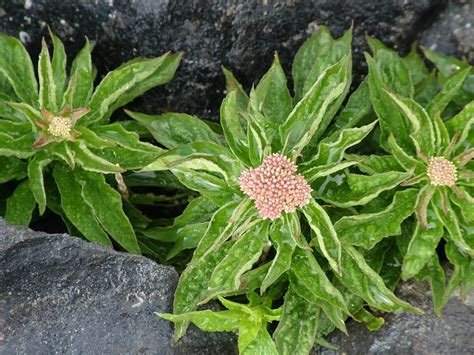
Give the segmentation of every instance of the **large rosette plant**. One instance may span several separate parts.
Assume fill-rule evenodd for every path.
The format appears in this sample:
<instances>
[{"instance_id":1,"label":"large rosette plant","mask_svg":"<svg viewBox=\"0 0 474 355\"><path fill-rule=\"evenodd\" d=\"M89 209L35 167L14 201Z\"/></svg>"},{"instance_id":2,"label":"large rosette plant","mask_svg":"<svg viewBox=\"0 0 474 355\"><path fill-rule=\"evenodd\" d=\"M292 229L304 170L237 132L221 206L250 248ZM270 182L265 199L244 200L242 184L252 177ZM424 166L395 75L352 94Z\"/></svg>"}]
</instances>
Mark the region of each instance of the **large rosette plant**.
<instances>
[{"instance_id":1,"label":"large rosette plant","mask_svg":"<svg viewBox=\"0 0 474 355\"><path fill-rule=\"evenodd\" d=\"M277 55L270 69L248 96L230 72L225 71L229 91L221 107L221 124L224 137L219 134L219 127L210 126L194 117L182 114L154 116L128 112L130 116L149 129L159 143L170 149L142 171L170 170L182 184L203 195L193 201L172 226L151 228L144 232L147 238L176 243L171 256L185 248L195 248L192 260L181 275L175 296L174 313L159 315L176 323L176 341L184 335L190 321L209 331L239 330L239 348L241 353L264 353L307 354L315 342L326 344L322 338L336 327L346 332L344 321L349 316L367 323L373 330L384 322L362 307L365 302L374 310L391 312L399 310L416 311L413 307L397 298L385 284L380 272L389 278L391 270L382 267L387 248L380 248L365 255L349 244L342 243L331 220L347 212L320 205L314 197L320 187L319 181L357 163L343 160L345 151L363 140L375 126L366 82L350 96L345 107L340 110L351 83L351 30L337 40L333 39L326 28L322 28L300 48L293 62L294 97L288 90L285 75ZM196 311L197 307L217 297L228 310L220 312ZM386 175L384 184L393 186L401 179L409 179L410 173L398 172ZM248 296L249 303L234 302L224 297L243 295ZM268 323L279 320L273 339L268 330ZM368 202L379 194L364 189L364 201Z\"/></svg>"},{"instance_id":2,"label":"large rosette plant","mask_svg":"<svg viewBox=\"0 0 474 355\"><path fill-rule=\"evenodd\" d=\"M120 123L110 123L110 117L114 111L155 86L163 84L171 80L180 62L180 54L167 54L153 59L137 58L108 73L94 90L93 82L97 73L91 62L92 47L88 41L72 62L68 76L66 69L67 60L63 44L55 35L51 33L54 50L51 58L44 39L38 62L38 83L31 60L26 50L19 40L0 33L0 183L19 181L14 187L14 191L7 199L5 217L10 222L21 225L29 225L37 205L40 216L48 209L61 216L72 234L82 236L89 240L108 246L113 246L110 237L124 249L133 253L141 253L136 236L122 205L122 197L109 183L105 177L110 174L113 185L123 186L121 173L129 169L138 169L151 163L162 153L163 149L140 141L138 134L126 130ZM115 175L117 183L112 181Z\"/></svg>"}]
</instances>

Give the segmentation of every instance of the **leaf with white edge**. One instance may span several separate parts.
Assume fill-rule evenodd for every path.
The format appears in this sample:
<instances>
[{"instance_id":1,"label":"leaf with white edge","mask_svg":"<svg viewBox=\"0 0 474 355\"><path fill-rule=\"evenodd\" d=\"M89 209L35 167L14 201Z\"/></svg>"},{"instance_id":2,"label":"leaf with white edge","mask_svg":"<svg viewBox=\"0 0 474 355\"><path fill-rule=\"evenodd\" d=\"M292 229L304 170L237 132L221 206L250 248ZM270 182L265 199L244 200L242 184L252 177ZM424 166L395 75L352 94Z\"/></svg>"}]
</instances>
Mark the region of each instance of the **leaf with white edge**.
<instances>
[{"instance_id":1,"label":"leaf with white edge","mask_svg":"<svg viewBox=\"0 0 474 355\"><path fill-rule=\"evenodd\" d=\"M402 266L402 277L405 281L413 277L419 273L432 258L435 253L440 240L444 233L442 223L436 216L433 209L429 208L427 213L428 229L425 229L418 221L417 223L406 252L404 258Z\"/></svg>"},{"instance_id":2,"label":"leaf with white edge","mask_svg":"<svg viewBox=\"0 0 474 355\"><path fill-rule=\"evenodd\" d=\"M243 347L239 344L239 352L243 355L253 355L257 354L274 355L278 355L275 345L271 337L266 328L266 324L264 323L260 327L256 336L247 346ZM242 324L239 333L239 339L240 341L242 330Z\"/></svg>"},{"instance_id":3,"label":"leaf with white edge","mask_svg":"<svg viewBox=\"0 0 474 355\"><path fill-rule=\"evenodd\" d=\"M467 105L455 116L451 119L445 122L447 128L452 137L456 132L461 132L456 148L460 148L462 144L463 145L467 145L467 148L472 148L474 145L474 138L471 130L474 123L474 101ZM465 150L465 147L462 148Z\"/></svg>"},{"instance_id":4,"label":"leaf with white edge","mask_svg":"<svg viewBox=\"0 0 474 355\"><path fill-rule=\"evenodd\" d=\"M388 96L400 111L403 116L407 118L411 125L412 129L410 132L410 136L418 152L422 152L430 156L435 152L435 135L433 121L423 107L411 99L399 97L395 94L387 91Z\"/></svg>"},{"instance_id":5,"label":"leaf with white edge","mask_svg":"<svg viewBox=\"0 0 474 355\"><path fill-rule=\"evenodd\" d=\"M316 82L302 99L296 105L285 122L280 127L281 140L284 146L283 152L300 152L308 145L315 145L315 141L320 137L330 123L346 94L351 82L351 55L348 54L335 64L324 71Z\"/></svg>"},{"instance_id":6,"label":"leaf with white edge","mask_svg":"<svg viewBox=\"0 0 474 355\"><path fill-rule=\"evenodd\" d=\"M458 217L450 203L449 198L444 206L441 200L439 192L433 196L432 204L435 206L435 212L438 218L447 230L448 234L448 239L452 240L462 253L466 253L468 255L472 258L474 257L474 247L471 247L467 242L462 232L460 227L460 223Z\"/></svg>"},{"instance_id":7,"label":"leaf with white edge","mask_svg":"<svg viewBox=\"0 0 474 355\"><path fill-rule=\"evenodd\" d=\"M296 293L290 285L284 297L283 314L281 319L273 335L278 352L283 355L304 354L308 354L313 347L315 339L318 322L318 306L305 300Z\"/></svg>"},{"instance_id":8,"label":"leaf with white edge","mask_svg":"<svg viewBox=\"0 0 474 355\"><path fill-rule=\"evenodd\" d=\"M401 234L401 223L407 218L413 214L418 193L416 189L410 189L401 191L395 193L392 203L380 212L341 217L334 226L338 236L342 242L363 247L367 249L371 248L381 240L387 237Z\"/></svg>"},{"instance_id":9,"label":"leaf with white edge","mask_svg":"<svg viewBox=\"0 0 474 355\"><path fill-rule=\"evenodd\" d=\"M27 226L29 225L32 217L32 214L36 206L36 202L32 192L30 189L28 180L24 180L18 185L11 196L7 200L6 207L5 220L12 224L16 225Z\"/></svg>"},{"instance_id":10,"label":"leaf with white edge","mask_svg":"<svg viewBox=\"0 0 474 355\"><path fill-rule=\"evenodd\" d=\"M15 38L0 34L0 75L6 77L8 82L14 90L20 100L34 106L38 99L38 87L34 72L34 68L28 53L22 43Z\"/></svg>"},{"instance_id":11,"label":"leaf with white edge","mask_svg":"<svg viewBox=\"0 0 474 355\"><path fill-rule=\"evenodd\" d=\"M40 107L54 113L58 113L58 108L56 100L56 85L54 81L53 72L48 47L43 37L42 44L42 49L39 58L38 66L39 88L39 101Z\"/></svg>"},{"instance_id":12,"label":"leaf with white edge","mask_svg":"<svg viewBox=\"0 0 474 355\"><path fill-rule=\"evenodd\" d=\"M135 233L129 220L123 211L121 194L113 189L105 180L104 175L84 171L76 169L74 172L74 178L82 185L82 195L84 200L92 210L96 218L105 231L122 247L127 251L134 254L140 254L140 250L138 244Z\"/></svg>"},{"instance_id":13,"label":"leaf with white edge","mask_svg":"<svg viewBox=\"0 0 474 355\"><path fill-rule=\"evenodd\" d=\"M8 157L0 156L0 167L1 165L0 174L0 184L13 180L18 180L22 179L27 176L27 163L17 158L13 157Z\"/></svg>"},{"instance_id":14,"label":"leaf with white edge","mask_svg":"<svg viewBox=\"0 0 474 355\"><path fill-rule=\"evenodd\" d=\"M339 132L337 137L335 136L324 140L319 144L316 156L312 159L300 165L300 169L304 172L316 168L321 165L326 165L339 162L343 159L345 151L349 148L361 142L373 129L376 123L375 122L368 125L356 128L352 128L344 129Z\"/></svg>"},{"instance_id":15,"label":"leaf with white edge","mask_svg":"<svg viewBox=\"0 0 474 355\"><path fill-rule=\"evenodd\" d=\"M125 170L119 166L108 161L96 155L91 151L87 147L84 143L80 142L77 144L71 144L70 147L74 155L75 162L81 166L85 170L104 174L111 173L123 172Z\"/></svg>"},{"instance_id":16,"label":"leaf with white edge","mask_svg":"<svg viewBox=\"0 0 474 355\"><path fill-rule=\"evenodd\" d=\"M394 136L390 135L388 138L388 144L389 150L392 154L393 157L398 163L401 166L406 170L415 169L415 172L419 173L426 170L424 164L419 160L406 153L397 143Z\"/></svg>"},{"instance_id":17,"label":"leaf with white edge","mask_svg":"<svg viewBox=\"0 0 474 355\"><path fill-rule=\"evenodd\" d=\"M209 310L204 310L200 311L197 311L180 314L176 314L154 313L158 316L162 318L176 323L185 321L187 322L191 322L199 328L208 332L220 332L225 331L229 332L233 330L238 329L242 315L241 312L231 310L227 310L216 312Z\"/></svg>"},{"instance_id":18,"label":"leaf with white edge","mask_svg":"<svg viewBox=\"0 0 474 355\"><path fill-rule=\"evenodd\" d=\"M411 176L411 173L397 172L387 172L385 173L375 174L370 176L354 174L339 175L326 177L326 179L321 185L317 192L317 196L327 202L339 207L349 207L359 205L363 205L375 198L384 191L392 189Z\"/></svg>"},{"instance_id":19,"label":"leaf with white edge","mask_svg":"<svg viewBox=\"0 0 474 355\"><path fill-rule=\"evenodd\" d=\"M52 74L53 79L55 84L56 107L61 108L63 100L64 88L66 81L66 63L67 59L63 43L61 41L58 37L53 34L50 29L49 33L53 43L53 55L51 60Z\"/></svg>"},{"instance_id":20,"label":"leaf with white edge","mask_svg":"<svg viewBox=\"0 0 474 355\"><path fill-rule=\"evenodd\" d=\"M420 83L426 79L430 74L430 73L423 60L418 53L417 48L418 47L416 43L414 43L411 48L411 50L407 56L403 58L403 60L408 68L410 72L412 81L415 86L415 92L416 90L416 85Z\"/></svg>"},{"instance_id":21,"label":"leaf with white edge","mask_svg":"<svg viewBox=\"0 0 474 355\"><path fill-rule=\"evenodd\" d=\"M181 314L193 311L197 308L197 304L202 298L207 289L208 282L215 267L227 254L232 244L228 242L222 244L219 248L198 258L188 265L181 275L174 296L173 312L176 314ZM184 334L189 324L189 321L180 321L175 324L175 340L180 339ZM204 242L202 238L200 244Z\"/></svg>"},{"instance_id":22,"label":"leaf with white edge","mask_svg":"<svg viewBox=\"0 0 474 355\"><path fill-rule=\"evenodd\" d=\"M89 101L94 89L93 84L94 79L91 55L92 48L87 37L86 39L86 43L73 60L71 68L68 86L64 95L62 106L68 105L72 109L81 108L85 107Z\"/></svg>"},{"instance_id":23,"label":"leaf with white edge","mask_svg":"<svg viewBox=\"0 0 474 355\"><path fill-rule=\"evenodd\" d=\"M187 144L199 141L207 141L219 144L220 142L218 137L209 127L206 123L196 117L181 113L168 113L160 115L149 115L125 110L128 116L132 118L149 130L157 142L169 149L174 148L182 144Z\"/></svg>"},{"instance_id":24,"label":"leaf with white edge","mask_svg":"<svg viewBox=\"0 0 474 355\"><path fill-rule=\"evenodd\" d=\"M292 75L294 82L295 100L298 101L305 95L304 86L305 82L308 78L312 68L316 65L315 61L322 61L323 57L328 54L334 41L327 27L321 26L318 31L307 40L303 44L299 49L296 55L295 55L292 67ZM321 73L325 68L322 64L317 66L321 69ZM319 75L318 73L314 72L316 76L315 81Z\"/></svg>"},{"instance_id":25,"label":"leaf with white edge","mask_svg":"<svg viewBox=\"0 0 474 355\"><path fill-rule=\"evenodd\" d=\"M411 139L409 137L408 123L404 119L396 105L390 98L386 90L386 84L381 80L382 76L374 59L367 54L365 55L369 70L368 81L370 93L370 98L373 108L379 119L379 123L381 131L380 142L381 146L387 150L387 139L390 134L395 135L399 144L404 150L413 151Z\"/></svg>"},{"instance_id":26,"label":"leaf with white edge","mask_svg":"<svg viewBox=\"0 0 474 355\"><path fill-rule=\"evenodd\" d=\"M251 165L248 153L249 147L246 132L247 127L242 127L239 117L237 102L237 92L233 91L229 93L223 101L220 110L221 123L228 146L235 156L248 166Z\"/></svg>"},{"instance_id":27,"label":"leaf with white edge","mask_svg":"<svg viewBox=\"0 0 474 355\"><path fill-rule=\"evenodd\" d=\"M53 171L53 176L61 197L60 201L62 209L67 218L82 234L88 240L108 247L112 247L111 241L100 225L91 208L84 200L82 193L82 186L76 179L73 171L61 164L55 164Z\"/></svg>"},{"instance_id":28,"label":"leaf with white edge","mask_svg":"<svg viewBox=\"0 0 474 355\"><path fill-rule=\"evenodd\" d=\"M287 87L287 79L279 61L278 55L275 54L274 60L272 66L262 78L253 92L255 98L250 97L251 103L254 99L256 105L255 109L260 112L272 123L278 125L282 124L285 121L292 109L292 97L291 97Z\"/></svg>"},{"instance_id":29,"label":"leaf with white edge","mask_svg":"<svg viewBox=\"0 0 474 355\"><path fill-rule=\"evenodd\" d=\"M165 242L175 242L178 238L183 228L189 225L192 225L209 221L217 210L217 206L208 199L202 196L200 196L192 200L187 206L181 215L175 219L173 225L166 227L157 227L149 228L141 233L150 238L159 240Z\"/></svg>"},{"instance_id":30,"label":"leaf with white edge","mask_svg":"<svg viewBox=\"0 0 474 355\"><path fill-rule=\"evenodd\" d=\"M26 159L35 154L32 145L34 142L32 135L25 135L18 138L15 138L5 133L0 132L0 155L16 157L22 159Z\"/></svg>"},{"instance_id":31,"label":"leaf with white edge","mask_svg":"<svg viewBox=\"0 0 474 355\"><path fill-rule=\"evenodd\" d=\"M276 220L271 226L269 234L273 245L276 250L276 254L266 275L264 280L262 282L260 289L260 293L263 294L267 288L277 281L290 267L293 252L296 246L296 243L291 236L290 227L285 223L280 220Z\"/></svg>"},{"instance_id":32,"label":"leaf with white edge","mask_svg":"<svg viewBox=\"0 0 474 355\"><path fill-rule=\"evenodd\" d=\"M355 161L357 164L357 168L364 173L371 175L393 171L402 171L403 168L392 155L368 155L348 154L343 155L347 161Z\"/></svg>"},{"instance_id":33,"label":"leaf with white edge","mask_svg":"<svg viewBox=\"0 0 474 355\"><path fill-rule=\"evenodd\" d=\"M268 223L264 222L255 225L250 228L241 236L237 240L233 245L224 259L217 265L210 278L206 295L208 299L222 293L235 291L239 288L241 283L240 278L244 272L250 269L255 262L257 262L264 248L268 243Z\"/></svg>"},{"instance_id":34,"label":"leaf with white edge","mask_svg":"<svg viewBox=\"0 0 474 355\"><path fill-rule=\"evenodd\" d=\"M108 73L97 87L87 106L90 108L90 112L79 120L87 125L99 123L106 123L109 119L113 111L131 101L153 87L168 82L172 78L181 58L181 54L172 55L168 53L160 57L151 59L137 58Z\"/></svg>"},{"instance_id":35,"label":"leaf with white edge","mask_svg":"<svg viewBox=\"0 0 474 355\"><path fill-rule=\"evenodd\" d=\"M441 90L428 105L427 110L432 117L436 114L442 114L450 102L455 98L458 93L462 88L465 80L471 71L470 67L459 70L455 75L454 75L447 80L444 84Z\"/></svg>"},{"instance_id":36,"label":"leaf with white edge","mask_svg":"<svg viewBox=\"0 0 474 355\"><path fill-rule=\"evenodd\" d=\"M23 117L25 117L30 124L30 131L36 132L38 129L36 125L35 121L42 121L43 119L41 113L37 110L31 106L25 103L9 102L8 105L18 112L20 112Z\"/></svg>"},{"instance_id":37,"label":"leaf with white edge","mask_svg":"<svg viewBox=\"0 0 474 355\"><path fill-rule=\"evenodd\" d=\"M222 67L223 72L226 80L226 91L229 93L236 90L237 98L237 106L240 111L246 111L249 103L249 98L247 94L244 90L242 86L235 77L231 71L224 67Z\"/></svg>"},{"instance_id":38,"label":"leaf with white edge","mask_svg":"<svg viewBox=\"0 0 474 355\"><path fill-rule=\"evenodd\" d=\"M44 150L34 156L32 160L29 162L28 169L28 173L30 188L37 203L39 208L39 214L41 215L45 212L46 208L46 194L44 184L43 170L52 160Z\"/></svg>"},{"instance_id":39,"label":"leaf with white edge","mask_svg":"<svg viewBox=\"0 0 474 355\"><path fill-rule=\"evenodd\" d=\"M428 279L430 283L431 291L432 289L433 306L436 314L440 317L442 317L441 310L442 309L445 295L446 283L446 279L444 271L440 264L439 259L436 253L435 253L425 266L416 276L418 280Z\"/></svg>"},{"instance_id":40,"label":"leaf with white edge","mask_svg":"<svg viewBox=\"0 0 474 355\"><path fill-rule=\"evenodd\" d=\"M317 246L328 261L332 269L339 274L341 273L341 244L333 225L325 210L312 198L309 203L302 208L302 211L305 216L310 227L315 234L316 234Z\"/></svg>"},{"instance_id":41,"label":"leaf with white edge","mask_svg":"<svg viewBox=\"0 0 474 355\"><path fill-rule=\"evenodd\" d=\"M74 155L70 147L71 143L67 142L57 142L59 143L50 144L47 149L52 155L57 157L67 164L73 170L75 166Z\"/></svg>"},{"instance_id":42,"label":"leaf with white edge","mask_svg":"<svg viewBox=\"0 0 474 355\"><path fill-rule=\"evenodd\" d=\"M320 266L312 253L308 250L303 250L298 248L294 251L293 255L290 274L290 283L298 289L293 288L300 296L315 304L322 300L338 308L348 315L349 313L344 299L338 290L332 284L326 274ZM308 292L302 292L300 285L305 287L303 288ZM292 280L294 281L298 280L298 284L296 286Z\"/></svg>"},{"instance_id":43,"label":"leaf with white edge","mask_svg":"<svg viewBox=\"0 0 474 355\"><path fill-rule=\"evenodd\" d=\"M358 164L358 161L344 161L342 162L332 163L325 165L314 166L303 173L305 179L309 184L316 180L320 178L325 177L329 175L332 175L340 171L348 168L357 164Z\"/></svg>"},{"instance_id":44,"label":"leaf with white edge","mask_svg":"<svg viewBox=\"0 0 474 355\"><path fill-rule=\"evenodd\" d=\"M0 132L3 132L13 138L19 138L26 135L30 135L31 133L31 127L28 123L24 122L20 122L5 120L0 120Z\"/></svg>"},{"instance_id":45,"label":"leaf with white edge","mask_svg":"<svg viewBox=\"0 0 474 355\"><path fill-rule=\"evenodd\" d=\"M248 125L247 129L248 151L250 161L252 164L252 166L259 166L262 162L264 158L271 152L271 148L269 136L268 136L263 123L258 121L262 121L265 119L263 117L259 120L260 113L256 112L248 116Z\"/></svg>"}]
</instances>

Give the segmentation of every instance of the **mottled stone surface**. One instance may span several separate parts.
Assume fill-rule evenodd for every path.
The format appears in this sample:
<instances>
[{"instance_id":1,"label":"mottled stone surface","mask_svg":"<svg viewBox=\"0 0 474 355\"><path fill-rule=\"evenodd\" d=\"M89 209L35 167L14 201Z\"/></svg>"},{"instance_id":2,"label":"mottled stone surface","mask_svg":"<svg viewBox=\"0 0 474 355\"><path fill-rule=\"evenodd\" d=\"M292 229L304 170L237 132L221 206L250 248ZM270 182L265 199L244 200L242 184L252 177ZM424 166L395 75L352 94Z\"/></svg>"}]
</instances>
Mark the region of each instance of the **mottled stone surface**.
<instances>
[{"instance_id":1,"label":"mottled stone surface","mask_svg":"<svg viewBox=\"0 0 474 355\"><path fill-rule=\"evenodd\" d=\"M449 3L448 7L440 15L427 31L424 32L421 37L421 44L431 49L447 54L456 56L460 58L464 57L474 64L474 2L469 0L456 0Z\"/></svg>"},{"instance_id":2,"label":"mottled stone surface","mask_svg":"<svg viewBox=\"0 0 474 355\"><path fill-rule=\"evenodd\" d=\"M178 276L173 268L159 265L143 257L117 252L65 235L50 235L25 228L9 226L0 219L0 354L52 354L57 353L80 354L233 354L237 353L235 337L228 333L204 333L193 327L175 348L170 345L173 329L170 323L155 316L153 312L170 312Z\"/></svg>"},{"instance_id":3,"label":"mottled stone surface","mask_svg":"<svg viewBox=\"0 0 474 355\"><path fill-rule=\"evenodd\" d=\"M397 295L423 310L424 314L389 314L385 316L385 324L379 331L369 332L365 325L352 321L347 324L348 337L337 330L327 339L339 348L338 352L326 349L315 350L314 354L334 355L339 353L344 354L364 355L369 354L417 354L450 354L461 355L474 354L474 340L473 336L474 322L474 291L473 289L465 303L458 297L453 297L442 311L443 319L441 319L434 314L431 301L431 291L426 283L418 283L410 282L399 285Z\"/></svg>"},{"instance_id":4,"label":"mottled stone surface","mask_svg":"<svg viewBox=\"0 0 474 355\"><path fill-rule=\"evenodd\" d=\"M406 51L422 29L429 26L446 4L447 0L261 0L256 1L238 0L131 0L0 0L0 31L19 37L26 43L31 53L39 53L40 37L47 33L47 23L65 41L68 53L75 54L83 44L83 39L85 35L96 42L94 60L101 75L136 56L157 56L168 50L185 52L184 61L173 82L142 97L134 105L137 109L153 113L171 110L188 112L204 117L216 119L224 93L224 79L220 68L223 64L233 70L248 89L270 67L274 52L278 51L282 63L289 72L292 58L303 41L321 25L328 25L335 36L340 36L354 22L354 67L358 73L365 72L362 52L366 49L365 34L375 36L402 51Z\"/></svg>"}]
</instances>

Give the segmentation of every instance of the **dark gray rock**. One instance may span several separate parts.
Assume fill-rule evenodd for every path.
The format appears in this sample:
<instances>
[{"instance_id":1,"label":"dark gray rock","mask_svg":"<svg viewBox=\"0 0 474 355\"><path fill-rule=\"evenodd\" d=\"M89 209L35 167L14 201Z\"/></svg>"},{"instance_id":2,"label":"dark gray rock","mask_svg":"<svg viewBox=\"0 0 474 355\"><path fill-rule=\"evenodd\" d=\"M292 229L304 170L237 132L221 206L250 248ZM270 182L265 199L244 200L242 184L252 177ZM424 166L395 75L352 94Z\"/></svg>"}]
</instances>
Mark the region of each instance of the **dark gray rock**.
<instances>
[{"instance_id":1,"label":"dark gray rock","mask_svg":"<svg viewBox=\"0 0 474 355\"><path fill-rule=\"evenodd\" d=\"M22 38L31 52L36 55L39 51L40 37L46 34L47 23L65 42L69 53L74 54L81 48L85 34L96 43L94 59L101 75L135 56L156 56L168 50L185 52L184 61L173 82L146 95L134 103L137 109L153 113L170 110L183 111L215 119L224 93L224 81L220 66L225 65L235 72L248 89L270 67L274 52L278 50L283 66L289 70L292 58L303 41L321 25L329 25L334 35L339 36L354 22L355 28L354 47L355 67L359 73L364 71L362 51L366 49L364 37L366 33L377 37L390 45L406 51L413 40L423 28L429 26L448 0L261 0L257 1L235 0L138 0L134 1L124 0L0 0L0 31Z\"/></svg>"},{"instance_id":2,"label":"dark gray rock","mask_svg":"<svg viewBox=\"0 0 474 355\"><path fill-rule=\"evenodd\" d=\"M458 57L466 57L472 63L474 63L474 2L467 0L456 0L449 3L445 11L442 12L439 17L428 30L424 32L421 38L421 44L431 49L450 55L454 55Z\"/></svg>"},{"instance_id":3,"label":"dark gray rock","mask_svg":"<svg viewBox=\"0 0 474 355\"><path fill-rule=\"evenodd\" d=\"M165 354L237 354L235 337L228 333L204 333L192 327L183 340L175 347L170 346L172 327L170 323L155 316L153 312L170 312L174 290L179 277L173 268L159 265L143 257L117 252L65 235L50 235L25 228L9 226L0 219L0 354L52 354L57 353L80 354L122 354L126 353Z\"/></svg>"},{"instance_id":4,"label":"dark gray rock","mask_svg":"<svg viewBox=\"0 0 474 355\"><path fill-rule=\"evenodd\" d=\"M474 340L473 336L474 322L474 289L470 294L465 303L458 297L451 299L442 312L443 320L434 314L431 301L431 291L426 283L409 282L401 284L398 290L399 297L422 309L425 314L389 314L385 316L385 324L379 331L369 332L365 325L353 321L347 322L348 337L337 330L327 340L339 348L338 352L326 349L318 349L314 354L328 355L343 354L365 355L386 354L450 354L461 355L474 354Z\"/></svg>"}]
</instances>

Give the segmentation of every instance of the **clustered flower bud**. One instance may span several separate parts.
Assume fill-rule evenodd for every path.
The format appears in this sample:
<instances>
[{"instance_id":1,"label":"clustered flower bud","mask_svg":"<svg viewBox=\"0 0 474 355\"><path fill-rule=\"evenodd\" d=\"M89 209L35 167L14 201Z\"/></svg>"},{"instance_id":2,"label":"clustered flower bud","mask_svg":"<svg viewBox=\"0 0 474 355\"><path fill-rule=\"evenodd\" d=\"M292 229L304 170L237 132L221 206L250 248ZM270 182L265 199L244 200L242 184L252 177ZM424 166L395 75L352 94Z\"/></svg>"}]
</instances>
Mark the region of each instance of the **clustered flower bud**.
<instances>
[{"instance_id":1,"label":"clustered flower bud","mask_svg":"<svg viewBox=\"0 0 474 355\"><path fill-rule=\"evenodd\" d=\"M432 185L437 186L454 186L457 180L457 170L454 164L443 157L432 157L429 161L427 172L429 178Z\"/></svg>"},{"instance_id":2,"label":"clustered flower bud","mask_svg":"<svg viewBox=\"0 0 474 355\"><path fill-rule=\"evenodd\" d=\"M60 138L64 138L70 136L71 132L71 130L73 127L73 123L72 119L64 117L60 117L54 116L49 123L48 131L52 136Z\"/></svg>"},{"instance_id":3,"label":"clustered flower bud","mask_svg":"<svg viewBox=\"0 0 474 355\"><path fill-rule=\"evenodd\" d=\"M262 218L274 220L281 216L282 211L290 213L295 211L297 207L303 206L309 203L311 196L312 189L306 181L303 176L296 174L297 168L296 164L286 157L276 153L267 157L259 167L243 172L239 178L240 189L253 200Z\"/></svg>"}]
</instances>

